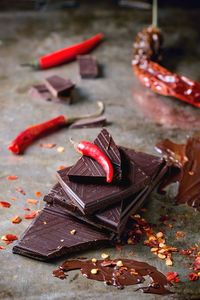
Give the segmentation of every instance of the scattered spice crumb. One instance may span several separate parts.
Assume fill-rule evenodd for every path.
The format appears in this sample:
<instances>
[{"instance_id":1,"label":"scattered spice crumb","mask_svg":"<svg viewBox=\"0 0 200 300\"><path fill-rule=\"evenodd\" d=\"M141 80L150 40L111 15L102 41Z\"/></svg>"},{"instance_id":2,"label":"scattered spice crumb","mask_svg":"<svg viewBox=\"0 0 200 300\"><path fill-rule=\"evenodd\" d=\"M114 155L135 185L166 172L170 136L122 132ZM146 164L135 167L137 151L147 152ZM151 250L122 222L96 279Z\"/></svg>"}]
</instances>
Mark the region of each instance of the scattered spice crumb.
<instances>
[{"instance_id":1,"label":"scattered spice crumb","mask_svg":"<svg viewBox=\"0 0 200 300\"><path fill-rule=\"evenodd\" d=\"M101 256L104 260L105 259L109 258L109 255L105 253L102 253Z\"/></svg>"},{"instance_id":2,"label":"scattered spice crumb","mask_svg":"<svg viewBox=\"0 0 200 300\"><path fill-rule=\"evenodd\" d=\"M33 212L29 214L24 214L24 219L31 219L35 218L36 214L35 210L34 212Z\"/></svg>"},{"instance_id":3,"label":"scattered spice crumb","mask_svg":"<svg viewBox=\"0 0 200 300\"><path fill-rule=\"evenodd\" d=\"M11 234L8 234L1 237L2 242L3 241L7 244L11 243L15 240L18 240L17 236L15 236Z\"/></svg>"},{"instance_id":4,"label":"scattered spice crumb","mask_svg":"<svg viewBox=\"0 0 200 300\"><path fill-rule=\"evenodd\" d=\"M41 143L37 145L40 146L38 147L50 149L56 146L56 144L55 143L51 143L43 144Z\"/></svg>"},{"instance_id":5,"label":"scattered spice crumb","mask_svg":"<svg viewBox=\"0 0 200 300\"><path fill-rule=\"evenodd\" d=\"M97 274L98 270L99 269L91 269L91 274Z\"/></svg>"},{"instance_id":6,"label":"scattered spice crumb","mask_svg":"<svg viewBox=\"0 0 200 300\"><path fill-rule=\"evenodd\" d=\"M6 208L8 208L12 205L9 203L4 201L0 201L0 206Z\"/></svg>"},{"instance_id":7,"label":"scattered spice crumb","mask_svg":"<svg viewBox=\"0 0 200 300\"><path fill-rule=\"evenodd\" d=\"M61 152L59 153L64 152L64 147L61 147L61 146L57 148L57 152Z\"/></svg>"},{"instance_id":8,"label":"scattered spice crumb","mask_svg":"<svg viewBox=\"0 0 200 300\"><path fill-rule=\"evenodd\" d=\"M198 274L197 274L193 272L186 275L188 276L190 281L194 281L198 280L199 277Z\"/></svg>"},{"instance_id":9,"label":"scattered spice crumb","mask_svg":"<svg viewBox=\"0 0 200 300\"><path fill-rule=\"evenodd\" d=\"M42 223L46 225L48 223L45 221Z\"/></svg>"},{"instance_id":10,"label":"scattered spice crumb","mask_svg":"<svg viewBox=\"0 0 200 300\"><path fill-rule=\"evenodd\" d=\"M20 187L17 187L16 190L17 191L24 195L26 195L25 191Z\"/></svg>"},{"instance_id":11,"label":"scattered spice crumb","mask_svg":"<svg viewBox=\"0 0 200 300\"><path fill-rule=\"evenodd\" d=\"M168 272L166 275L167 280L174 283L179 283L180 281L180 279L178 277L178 273L176 272Z\"/></svg>"},{"instance_id":12,"label":"scattered spice crumb","mask_svg":"<svg viewBox=\"0 0 200 300\"><path fill-rule=\"evenodd\" d=\"M14 224L18 224L22 221L21 217L16 215L12 220L13 225Z\"/></svg>"},{"instance_id":13,"label":"scattered spice crumb","mask_svg":"<svg viewBox=\"0 0 200 300\"><path fill-rule=\"evenodd\" d=\"M32 203L30 204L36 205L38 202L38 200L34 199L27 199L26 202L28 203Z\"/></svg>"},{"instance_id":14,"label":"scattered spice crumb","mask_svg":"<svg viewBox=\"0 0 200 300\"><path fill-rule=\"evenodd\" d=\"M75 229L71 230L70 233L71 235L75 235L76 231Z\"/></svg>"},{"instance_id":15,"label":"scattered spice crumb","mask_svg":"<svg viewBox=\"0 0 200 300\"><path fill-rule=\"evenodd\" d=\"M67 166L60 165L59 167L59 171L60 170L67 168Z\"/></svg>"},{"instance_id":16,"label":"scattered spice crumb","mask_svg":"<svg viewBox=\"0 0 200 300\"><path fill-rule=\"evenodd\" d=\"M129 251L129 255L133 255L134 253L132 250L130 253Z\"/></svg>"},{"instance_id":17,"label":"scattered spice crumb","mask_svg":"<svg viewBox=\"0 0 200 300\"><path fill-rule=\"evenodd\" d=\"M41 197L42 195L40 191L36 191L35 193L36 197Z\"/></svg>"},{"instance_id":18,"label":"scattered spice crumb","mask_svg":"<svg viewBox=\"0 0 200 300\"><path fill-rule=\"evenodd\" d=\"M59 240L62 242L64 242L64 239Z\"/></svg>"},{"instance_id":19,"label":"scattered spice crumb","mask_svg":"<svg viewBox=\"0 0 200 300\"><path fill-rule=\"evenodd\" d=\"M7 180L17 180L18 178L18 176L7 176Z\"/></svg>"},{"instance_id":20,"label":"scattered spice crumb","mask_svg":"<svg viewBox=\"0 0 200 300\"><path fill-rule=\"evenodd\" d=\"M123 250L122 249L122 247L118 245L115 245L115 248L119 251Z\"/></svg>"},{"instance_id":21,"label":"scattered spice crumb","mask_svg":"<svg viewBox=\"0 0 200 300\"><path fill-rule=\"evenodd\" d=\"M116 262L118 263L116 264L118 267L122 267L123 266L123 262L120 260Z\"/></svg>"},{"instance_id":22,"label":"scattered spice crumb","mask_svg":"<svg viewBox=\"0 0 200 300\"><path fill-rule=\"evenodd\" d=\"M93 263L96 263L97 261L96 257L95 259L94 257L92 260Z\"/></svg>"}]
</instances>

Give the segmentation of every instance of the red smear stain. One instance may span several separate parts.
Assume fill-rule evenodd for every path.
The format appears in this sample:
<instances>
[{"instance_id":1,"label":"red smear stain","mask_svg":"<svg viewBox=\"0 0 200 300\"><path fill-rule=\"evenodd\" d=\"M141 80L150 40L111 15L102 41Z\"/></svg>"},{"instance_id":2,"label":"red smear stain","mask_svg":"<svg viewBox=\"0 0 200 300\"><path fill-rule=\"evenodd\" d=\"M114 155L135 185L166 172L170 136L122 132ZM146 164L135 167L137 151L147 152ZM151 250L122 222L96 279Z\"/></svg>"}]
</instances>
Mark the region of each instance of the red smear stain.
<instances>
[{"instance_id":1,"label":"red smear stain","mask_svg":"<svg viewBox=\"0 0 200 300\"><path fill-rule=\"evenodd\" d=\"M167 280L174 283L179 283L180 281L181 280L177 278L178 274L177 272L168 272L166 275Z\"/></svg>"},{"instance_id":2,"label":"red smear stain","mask_svg":"<svg viewBox=\"0 0 200 300\"><path fill-rule=\"evenodd\" d=\"M66 166L60 165L59 167L59 171L60 170L67 168Z\"/></svg>"},{"instance_id":3,"label":"red smear stain","mask_svg":"<svg viewBox=\"0 0 200 300\"><path fill-rule=\"evenodd\" d=\"M198 274L197 274L193 272L194 273L190 273L186 276L188 276L190 281L195 281L199 278Z\"/></svg>"},{"instance_id":4,"label":"red smear stain","mask_svg":"<svg viewBox=\"0 0 200 300\"><path fill-rule=\"evenodd\" d=\"M12 205L9 203L4 201L0 201L0 206L6 208L8 208Z\"/></svg>"},{"instance_id":5,"label":"red smear stain","mask_svg":"<svg viewBox=\"0 0 200 300\"><path fill-rule=\"evenodd\" d=\"M18 176L9 176L8 175L7 180L17 180L18 178Z\"/></svg>"},{"instance_id":6,"label":"red smear stain","mask_svg":"<svg viewBox=\"0 0 200 300\"><path fill-rule=\"evenodd\" d=\"M22 188L21 187L17 187L16 190L17 191L24 195L26 195L26 194Z\"/></svg>"},{"instance_id":7,"label":"red smear stain","mask_svg":"<svg viewBox=\"0 0 200 300\"><path fill-rule=\"evenodd\" d=\"M24 214L24 219L31 219L35 218L36 214L36 212L33 212L29 214Z\"/></svg>"},{"instance_id":8,"label":"red smear stain","mask_svg":"<svg viewBox=\"0 0 200 300\"><path fill-rule=\"evenodd\" d=\"M40 191L36 191L35 193L36 197L41 197L42 195Z\"/></svg>"},{"instance_id":9,"label":"red smear stain","mask_svg":"<svg viewBox=\"0 0 200 300\"><path fill-rule=\"evenodd\" d=\"M39 147L44 148L45 148L49 149L54 147L57 145L54 143L49 143L47 144L38 144Z\"/></svg>"}]
</instances>

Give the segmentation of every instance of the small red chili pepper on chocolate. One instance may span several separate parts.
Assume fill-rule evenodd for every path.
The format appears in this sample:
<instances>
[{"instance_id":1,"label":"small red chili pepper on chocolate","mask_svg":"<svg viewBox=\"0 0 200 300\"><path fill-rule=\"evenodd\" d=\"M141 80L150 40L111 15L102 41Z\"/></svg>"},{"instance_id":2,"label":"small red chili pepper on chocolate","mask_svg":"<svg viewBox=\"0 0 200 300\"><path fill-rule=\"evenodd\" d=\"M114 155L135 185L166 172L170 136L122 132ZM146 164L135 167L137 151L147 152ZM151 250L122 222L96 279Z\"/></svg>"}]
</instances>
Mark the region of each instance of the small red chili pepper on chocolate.
<instances>
[{"instance_id":1,"label":"small red chili pepper on chocolate","mask_svg":"<svg viewBox=\"0 0 200 300\"><path fill-rule=\"evenodd\" d=\"M29 62L29 63L22 64L22 66L30 66L37 69L45 69L70 61L74 59L79 55L84 54L88 52L94 48L102 39L104 34L100 33L87 40L69 47L54 52L41 57L37 60Z\"/></svg>"},{"instance_id":2,"label":"small red chili pepper on chocolate","mask_svg":"<svg viewBox=\"0 0 200 300\"><path fill-rule=\"evenodd\" d=\"M113 167L109 159L102 150L95 145L89 142L85 141L81 141L78 145L76 149L84 155L89 156L96 160L104 169L106 173L106 180L109 184L112 181L113 177Z\"/></svg>"},{"instance_id":3,"label":"small red chili pepper on chocolate","mask_svg":"<svg viewBox=\"0 0 200 300\"><path fill-rule=\"evenodd\" d=\"M90 118L98 116L102 114L104 110L104 103L99 101L97 104L98 104L98 111L92 114L89 114L81 116L70 117L68 118L62 115L47 121L46 122L34 125L28 128L24 131L19 134L13 142L9 145L8 150L12 151L15 154L19 154L23 153L27 146L31 144L37 139L43 135L55 130L61 127L63 127L76 121L80 119Z\"/></svg>"}]
</instances>

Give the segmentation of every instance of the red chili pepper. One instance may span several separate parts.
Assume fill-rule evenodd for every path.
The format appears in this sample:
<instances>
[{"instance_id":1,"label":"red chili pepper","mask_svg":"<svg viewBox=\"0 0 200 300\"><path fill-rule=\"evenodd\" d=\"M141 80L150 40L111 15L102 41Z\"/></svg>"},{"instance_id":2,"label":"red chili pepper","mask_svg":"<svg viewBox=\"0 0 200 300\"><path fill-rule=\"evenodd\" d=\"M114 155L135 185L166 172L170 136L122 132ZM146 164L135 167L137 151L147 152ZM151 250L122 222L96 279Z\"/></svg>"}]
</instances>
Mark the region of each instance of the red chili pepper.
<instances>
[{"instance_id":1,"label":"red chili pepper","mask_svg":"<svg viewBox=\"0 0 200 300\"><path fill-rule=\"evenodd\" d=\"M65 125L66 125L67 122L64 116L59 116L55 118L40 124L34 125L28 128L24 131L20 133L14 141L9 145L8 150L12 151L15 154L19 154L24 152L25 148L42 135L50 131L50 130L54 130Z\"/></svg>"},{"instance_id":2,"label":"red chili pepper","mask_svg":"<svg viewBox=\"0 0 200 300\"><path fill-rule=\"evenodd\" d=\"M96 160L104 169L107 177L106 180L109 184L112 180L113 178L113 167L109 159L105 154L105 153L100 150L97 146L89 142L83 141L78 144L77 149L80 152L84 155L89 156Z\"/></svg>"},{"instance_id":3,"label":"red chili pepper","mask_svg":"<svg viewBox=\"0 0 200 300\"><path fill-rule=\"evenodd\" d=\"M104 34L100 33L85 41L66 48L57 51L39 58L38 60L29 62L29 63L22 64L22 66L31 66L38 69L44 69L56 66L57 65L70 61L74 59L79 55L84 54L88 52L94 48L102 39Z\"/></svg>"},{"instance_id":4,"label":"red chili pepper","mask_svg":"<svg viewBox=\"0 0 200 300\"><path fill-rule=\"evenodd\" d=\"M134 65L133 67L136 76L142 84L149 88L153 91L160 94L167 96L172 96L191 104L197 107L200 107L200 84L194 81L183 76L178 75L169 71L155 62L146 60L141 63Z\"/></svg>"},{"instance_id":5,"label":"red chili pepper","mask_svg":"<svg viewBox=\"0 0 200 300\"><path fill-rule=\"evenodd\" d=\"M13 142L9 145L8 150L12 151L14 154L18 154L23 153L26 147L31 144L35 140L42 136L41 135L49 133L49 132L57 129L80 119L96 117L102 114L104 109L104 103L100 101L96 104L98 104L98 111L92 114L82 115L84 116L78 116L67 118L63 116L62 115L47 121L46 122L31 126L24 131L19 134Z\"/></svg>"}]
</instances>

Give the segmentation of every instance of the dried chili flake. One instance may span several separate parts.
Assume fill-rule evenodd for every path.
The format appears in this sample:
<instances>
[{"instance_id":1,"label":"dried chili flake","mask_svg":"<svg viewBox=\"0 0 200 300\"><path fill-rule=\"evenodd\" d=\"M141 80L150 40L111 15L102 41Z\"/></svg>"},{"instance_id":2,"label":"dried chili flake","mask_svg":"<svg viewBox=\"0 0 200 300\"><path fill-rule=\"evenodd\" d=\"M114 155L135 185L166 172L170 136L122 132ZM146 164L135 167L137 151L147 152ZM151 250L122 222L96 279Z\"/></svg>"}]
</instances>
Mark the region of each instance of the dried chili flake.
<instances>
[{"instance_id":1,"label":"dried chili flake","mask_svg":"<svg viewBox=\"0 0 200 300\"><path fill-rule=\"evenodd\" d=\"M0 201L0 206L6 208L8 208L12 205L9 203L4 201Z\"/></svg>"},{"instance_id":2,"label":"dried chili flake","mask_svg":"<svg viewBox=\"0 0 200 300\"><path fill-rule=\"evenodd\" d=\"M12 219L12 223L17 224L19 224L21 221L21 217L20 216L16 216Z\"/></svg>"},{"instance_id":3,"label":"dried chili flake","mask_svg":"<svg viewBox=\"0 0 200 300\"><path fill-rule=\"evenodd\" d=\"M192 268L195 270L200 270L200 257L197 257L193 263L192 264Z\"/></svg>"},{"instance_id":4,"label":"dried chili flake","mask_svg":"<svg viewBox=\"0 0 200 300\"><path fill-rule=\"evenodd\" d=\"M4 246L0 246L1 251L2 250L5 250L5 247Z\"/></svg>"},{"instance_id":5,"label":"dried chili flake","mask_svg":"<svg viewBox=\"0 0 200 300\"><path fill-rule=\"evenodd\" d=\"M148 210L145 208L141 208L140 211L142 212L146 212Z\"/></svg>"},{"instance_id":6,"label":"dried chili flake","mask_svg":"<svg viewBox=\"0 0 200 300\"><path fill-rule=\"evenodd\" d=\"M42 195L40 191L36 191L35 193L36 197L41 197Z\"/></svg>"},{"instance_id":7,"label":"dried chili flake","mask_svg":"<svg viewBox=\"0 0 200 300\"><path fill-rule=\"evenodd\" d=\"M179 283L180 281L179 277L178 279L177 276L178 278L178 273L176 272L168 272L166 275L167 280L174 283Z\"/></svg>"},{"instance_id":8,"label":"dried chili flake","mask_svg":"<svg viewBox=\"0 0 200 300\"><path fill-rule=\"evenodd\" d=\"M17 191L24 195L26 195L26 194L22 188L21 187L17 187L16 190Z\"/></svg>"},{"instance_id":9,"label":"dried chili flake","mask_svg":"<svg viewBox=\"0 0 200 300\"><path fill-rule=\"evenodd\" d=\"M18 178L18 176L7 176L7 180L17 180Z\"/></svg>"},{"instance_id":10,"label":"dried chili flake","mask_svg":"<svg viewBox=\"0 0 200 300\"><path fill-rule=\"evenodd\" d=\"M11 242L15 240L18 240L17 236L15 236L11 234L7 234L7 235L1 237L1 240L5 242Z\"/></svg>"},{"instance_id":11,"label":"dried chili flake","mask_svg":"<svg viewBox=\"0 0 200 300\"><path fill-rule=\"evenodd\" d=\"M188 274L187 275L190 281L195 281L199 278L198 274L197 274L193 272Z\"/></svg>"},{"instance_id":12,"label":"dried chili flake","mask_svg":"<svg viewBox=\"0 0 200 300\"><path fill-rule=\"evenodd\" d=\"M23 210L28 211L30 211L30 208L23 208Z\"/></svg>"},{"instance_id":13,"label":"dried chili flake","mask_svg":"<svg viewBox=\"0 0 200 300\"><path fill-rule=\"evenodd\" d=\"M40 146L38 147L50 149L56 146L56 144L55 143L51 143L43 144L45 143L41 143L37 145Z\"/></svg>"},{"instance_id":14,"label":"dried chili flake","mask_svg":"<svg viewBox=\"0 0 200 300\"><path fill-rule=\"evenodd\" d=\"M24 214L24 219L31 219L35 218L36 214L36 212L33 212L29 214Z\"/></svg>"},{"instance_id":15,"label":"dried chili flake","mask_svg":"<svg viewBox=\"0 0 200 300\"><path fill-rule=\"evenodd\" d=\"M132 250L130 253L129 251L129 255L133 255L134 253Z\"/></svg>"},{"instance_id":16,"label":"dried chili flake","mask_svg":"<svg viewBox=\"0 0 200 300\"><path fill-rule=\"evenodd\" d=\"M10 200L15 201L15 198L13 197L10 198L12 199Z\"/></svg>"},{"instance_id":17,"label":"dried chili flake","mask_svg":"<svg viewBox=\"0 0 200 300\"><path fill-rule=\"evenodd\" d=\"M60 170L67 168L67 166L60 165L59 167L59 171Z\"/></svg>"},{"instance_id":18,"label":"dried chili flake","mask_svg":"<svg viewBox=\"0 0 200 300\"><path fill-rule=\"evenodd\" d=\"M115 245L115 248L120 251L122 250L122 247L118 245Z\"/></svg>"},{"instance_id":19,"label":"dried chili flake","mask_svg":"<svg viewBox=\"0 0 200 300\"><path fill-rule=\"evenodd\" d=\"M26 202L28 203L32 203L30 204L36 205L38 202L38 200L34 199L27 199Z\"/></svg>"}]
</instances>

